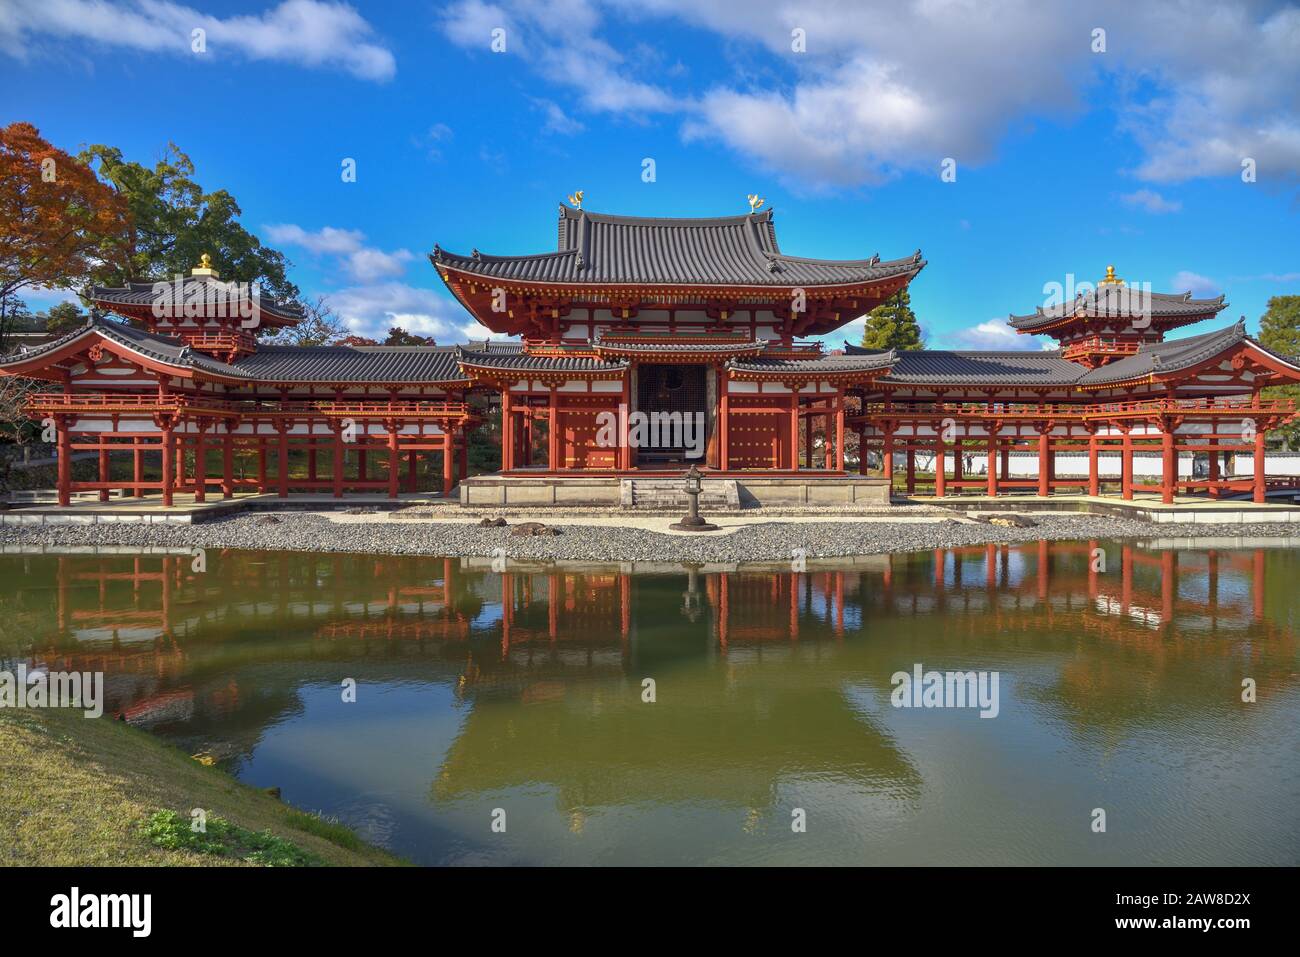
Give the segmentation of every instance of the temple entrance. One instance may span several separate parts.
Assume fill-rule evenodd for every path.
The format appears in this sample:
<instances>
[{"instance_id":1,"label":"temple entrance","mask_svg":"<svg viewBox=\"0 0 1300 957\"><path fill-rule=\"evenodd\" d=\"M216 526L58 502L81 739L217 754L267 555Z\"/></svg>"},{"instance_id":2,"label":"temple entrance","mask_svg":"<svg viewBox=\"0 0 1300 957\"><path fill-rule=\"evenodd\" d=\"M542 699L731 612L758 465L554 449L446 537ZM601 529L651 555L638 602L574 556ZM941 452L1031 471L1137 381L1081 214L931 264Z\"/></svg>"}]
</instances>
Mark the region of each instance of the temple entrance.
<instances>
[{"instance_id":1,"label":"temple entrance","mask_svg":"<svg viewBox=\"0 0 1300 957\"><path fill-rule=\"evenodd\" d=\"M690 464L704 465L709 429L708 365L686 364L673 365L643 364L638 366L635 417L630 423L630 436L637 442L633 450L637 466L643 468L683 468Z\"/></svg>"}]
</instances>

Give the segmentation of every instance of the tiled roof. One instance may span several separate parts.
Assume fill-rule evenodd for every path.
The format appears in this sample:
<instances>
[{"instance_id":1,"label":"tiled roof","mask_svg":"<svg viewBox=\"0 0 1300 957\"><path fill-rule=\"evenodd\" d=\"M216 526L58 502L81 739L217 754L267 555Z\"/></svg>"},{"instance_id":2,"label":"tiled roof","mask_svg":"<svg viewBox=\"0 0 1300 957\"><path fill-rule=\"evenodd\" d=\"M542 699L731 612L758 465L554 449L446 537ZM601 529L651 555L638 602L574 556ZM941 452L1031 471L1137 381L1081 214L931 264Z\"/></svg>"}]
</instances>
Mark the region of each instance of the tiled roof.
<instances>
[{"instance_id":1,"label":"tiled roof","mask_svg":"<svg viewBox=\"0 0 1300 957\"><path fill-rule=\"evenodd\" d=\"M896 355L893 350L849 355L831 355L812 357L806 359L783 357L759 357L734 359L728 363L728 368L740 372L767 374L774 376L789 373L823 373L827 374L867 372L890 368Z\"/></svg>"},{"instance_id":2,"label":"tiled roof","mask_svg":"<svg viewBox=\"0 0 1300 957\"><path fill-rule=\"evenodd\" d=\"M840 261L799 258L782 254L777 244L772 211L742 216L694 219L624 217L589 212L561 205L558 251L524 256L491 256L475 252L461 256L436 247L430 258L435 265L506 281L596 284L664 284L774 286L778 287L855 285L897 277L913 277L925 264L918 250L912 257L882 262L877 255L866 260Z\"/></svg>"},{"instance_id":3,"label":"tiled roof","mask_svg":"<svg viewBox=\"0 0 1300 957\"><path fill-rule=\"evenodd\" d=\"M304 382L442 383L467 381L459 369L460 348L456 346L259 346L256 352L240 359L236 365L239 370L260 380L289 383Z\"/></svg>"},{"instance_id":4,"label":"tiled roof","mask_svg":"<svg viewBox=\"0 0 1300 957\"><path fill-rule=\"evenodd\" d=\"M596 350L637 355L669 355L680 354L725 356L759 353L767 347L766 341L735 338L729 341L720 341L687 335L678 335L673 337L653 338L649 337L633 338L596 336L592 344Z\"/></svg>"},{"instance_id":5,"label":"tiled roof","mask_svg":"<svg viewBox=\"0 0 1300 957\"><path fill-rule=\"evenodd\" d=\"M1018 351L965 351L920 350L898 352L896 362L882 382L890 383L936 385L952 384L971 385L1067 385L1075 382L1087 371L1085 366L1064 360L1058 351L1044 352ZM846 352L856 351L855 347L846 346Z\"/></svg>"},{"instance_id":6,"label":"tiled roof","mask_svg":"<svg viewBox=\"0 0 1300 957\"><path fill-rule=\"evenodd\" d=\"M116 306L152 307L156 300L155 287L160 283L170 286L174 280L161 280L157 282L131 282L123 287L93 287L89 290L87 298L99 305L110 309ZM258 303L260 309L281 322L297 322L303 320L303 311L301 305L295 302L287 303L278 302L265 296L259 296ZM184 293L188 300L190 286L199 283L218 283L224 286L227 281L205 276L189 276L182 278Z\"/></svg>"},{"instance_id":7,"label":"tiled roof","mask_svg":"<svg viewBox=\"0 0 1300 957\"><path fill-rule=\"evenodd\" d=\"M504 371L534 372L541 373L566 372L584 373L595 372L600 373L621 372L630 366L626 360L610 361L587 355L533 355L521 353L483 353L460 349L459 362L475 367Z\"/></svg>"},{"instance_id":8,"label":"tiled roof","mask_svg":"<svg viewBox=\"0 0 1300 957\"><path fill-rule=\"evenodd\" d=\"M1155 293L1143 294L1135 287L1112 285L1100 285L1093 290L1070 301L1044 308L1040 307L1032 314L1009 317L1008 322L1014 329L1027 331L1045 326L1065 318L1095 316L1122 318L1145 317L1145 309L1149 306L1150 317L1184 319L1207 318L1216 314L1228 305L1223 295L1208 299L1193 299L1190 292L1178 294Z\"/></svg>"},{"instance_id":9,"label":"tiled roof","mask_svg":"<svg viewBox=\"0 0 1300 957\"><path fill-rule=\"evenodd\" d=\"M1195 366L1244 342L1300 370L1300 358L1286 356L1269 350L1247 334L1244 320L1216 332L1144 346L1135 354L1100 367L1090 372L1081 379L1080 385L1087 386L1118 382L1175 372Z\"/></svg>"}]
</instances>

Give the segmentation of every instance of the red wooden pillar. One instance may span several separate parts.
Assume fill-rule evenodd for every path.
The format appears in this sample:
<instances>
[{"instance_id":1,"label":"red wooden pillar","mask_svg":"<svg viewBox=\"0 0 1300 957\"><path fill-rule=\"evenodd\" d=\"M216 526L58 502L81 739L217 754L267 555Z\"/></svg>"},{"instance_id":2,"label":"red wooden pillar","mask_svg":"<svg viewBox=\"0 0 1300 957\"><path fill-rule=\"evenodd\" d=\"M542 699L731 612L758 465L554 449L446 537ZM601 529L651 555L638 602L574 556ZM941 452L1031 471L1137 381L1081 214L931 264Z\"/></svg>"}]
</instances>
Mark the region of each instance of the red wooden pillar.
<instances>
[{"instance_id":1,"label":"red wooden pillar","mask_svg":"<svg viewBox=\"0 0 1300 957\"><path fill-rule=\"evenodd\" d=\"M195 502L201 503L206 501L206 455L204 425L200 422L195 437L195 474L194 497Z\"/></svg>"},{"instance_id":2,"label":"red wooden pillar","mask_svg":"<svg viewBox=\"0 0 1300 957\"><path fill-rule=\"evenodd\" d=\"M987 440L987 463L986 467L987 493L988 497L996 497L998 492L997 468L998 464L998 438L996 425L988 425L989 432Z\"/></svg>"},{"instance_id":3,"label":"red wooden pillar","mask_svg":"<svg viewBox=\"0 0 1300 957\"><path fill-rule=\"evenodd\" d=\"M963 442L962 438L956 438L954 442L953 450L954 460L953 476L954 480L959 481L963 479L964 465L962 458Z\"/></svg>"},{"instance_id":4,"label":"red wooden pillar","mask_svg":"<svg viewBox=\"0 0 1300 957\"><path fill-rule=\"evenodd\" d=\"M1266 502L1266 475L1265 452L1265 432L1261 429L1255 433L1254 449L1253 502L1261 504Z\"/></svg>"},{"instance_id":5,"label":"red wooden pillar","mask_svg":"<svg viewBox=\"0 0 1300 957\"><path fill-rule=\"evenodd\" d=\"M417 452L411 449L407 454L407 492L414 492L417 490L418 478L417 472L418 468Z\"/></svg>"},{"instance_id":6,"label":"red wooden pillar","mask_svg":"<svg viewBox=\"0 0 1300 957\"><path fill-rule=\"evenodd\" d=\"M916 462L914 442L916 441L914 436L908 438L909 443L906 454L906 491L909 495L915 493L916 479Z\"/></svg>"},{"instance_id":7,"label":"red wooden pillar","mask_svg":"<svg viewBox=\"0 0 1300 957\"><path fill-rule=\"evenodd\" d=\"M1218 442L1217 435L1213 435L1208 438L1207 442L1211 447L1209 454L1209 460L1208 479L1211 484L1208 491L1210 499L1219 499L1220 491L1216 484L1220 479L1220 454L1217 448ZM1211 423L1211 429L1217 429L1217 423Z\"/></svg>"},{"instance_id":8,"label":"red wooden pillar","mask_svg":"<svg viewBox=\"0 0 1300 957\"><path fill-rule=\"evenodd\" d=\"M232 426L229 420L224 425L225 430L222 436L222 494L224 499L229 499L233 497L233 436L230 431Z\"/></svg>"},{"instance_id":9,"label":"red wooden pillar","mask_svg":"<svg viewBox=\"0 0 1300 957\"><path fill-rule=\"evenodd\" d=\"M618 446L615 461L615 469L626 470L633 467L631 451L628 445L628 424L630 413L630 372L625 374L621 384L620 406L618 410L617 427Z\"/></svg>"},{"instance_id":10,"label":"red wooden pillar","mask_svg":"<svg viewBox=\"0 0 1300 957\"><path fill-rule=\"evenodd\" d=\"M935 441L935 497L944 497L946 493L946 452L945 443L941 437Z\"/></svg>"},{"instance_id":11,"label":"red wooden pillar","mask_svg":"<svg viewBox=\"0 0 1300 957\"><path fill-rule=\"evenodd\" d=\"M259 434L258 439L258 474L259 492L264 493L269 492L269 487L267 477L267 453L265 436Z\"/></svg>"},{"instance_id":12,"label":"red wooden pillar","mask_svg":"<svg viewBox=\"0 0 1300 957\"><path fill-rule=\"evenodd\" d=\"M726 471L730 468L729 445L729 397L728 384L725 373L720 373L719 392L720 413L719 418L719 470Z\"/></svg>"},{"instance_id":13,"label":"red wooden pillar","mask_svg":"<svg viewBox=\"0 0 1300 957\"><path fill-rule=\"evenodd\" d=\"M1010 442L1002 446L1001 455L1000 477L1002 481L1008 481L1010 478Z\"/></svg>"},{"instance_id":14,"label":"red wooden pillar","mask_svg":"<svg viewBox=\"0 0 1300 957\"><path fill-rule=\"evenodd\" d=\"M515 441L513 415L511 405L511 398L508 385L502 389L501 406L501 438L502 472L511 471L514 467L513 453Z\"/></svg>"},{"instance_id":15,"label":"red wooden pillar","mask_svg":"<svg viewBox=\"0 0 1300 957\"><path fill-rule=\"evenodd\" d=\"M813 417L810 413L804 416L805 428L805 440L807 468L812 469L814 465L813 453L814 447L814 426Z\"/></svg>"},{"instance_id":16,"label":"red wooden pillar","mask_svg":"<svg viewBox=\"0 0 1300 957\"><path fill-rule=\"evenodd\" d=\"M70 434L67 418L56 418L57 466L57 490L58 504L62 506L70 506L71 482L71 453Z\"/></svg>"},{"instance_id":17,"label":"red wooden pillar","mask_svg":"<svg viewBox=\"0 0 1300 957\"><path fill-rule=\"evenodd\" d=\"M1099 496L1100 492L1099 457L1099 439L1097 433L1094 429L1089 435L1089 446L1088 450L1089 460L1089 478L1088 495L1093 496Z\"/></svg>"},{"instance_id":18,"label":"red wooden pillar","mask_svg":"<svg viewBox=\"0 0 1300 957\"><path fill-rule=\"evenodd\" d=\"M1173 425L1166 422L1162 434L1162 503L1167 504L1172 504L1174 500L1177 477L1177 462L1174 443Z\"/></svg>"},{"instance_id":19,"label":"red wooden pillar","mask_svg":"<svg viewBox=\"0 0 1300 957\"><path fill-rule=\"evenodd\" d=\"M137 437L133 439L132 455L133 463L133 477L134 487L133 492L134 496L138 498L143 496L144 492L142 485L143 479L143 451L140 444L141 439Z\"/></svg>"},{"instance_id":20,"label":"red wooden pillar","mask_svg":"<svg viewBox=\"0 0 1300 957\"><path fill-rule=\"evenodd\" d=\"M289 423L282 421L278 426L277 469L278 497L285 498L288 494L288 435Z\"/></svg>"},{"instance_id":21,"label":"red wooden pillar","mask_svg":"<svg viewBox=\"0 0 1300 957\"><path fill-rule=\"evenodd\" d=\"M454 463L455 459L454 436L450 430L444 430L443 439L443 472L442 493L444 497L450 497L454 481Z\"/></svg>"},{"instance_id":22,"label":"red wooden pillar","mask_svg":"<svg viewBox=\"0 0 1300 957\"><path fill-rule=\"evenodd\" d=\"M317 457L317 447L314 435L311 431L311 426L309 423L308 446L307 450L308 460L307 466L308 470L308 480L314 484L318 476Z\"/></svg>"},{"instance_id":23,"label":"red wooden pillar","mask_svg":"<svg viewBox=\"0 0 1300 957\"><path fill-rule=\"evenodd\" d=\"M109 452L105 446L107 442L107 436L100 433L98 437L101 447L98 451L98 479L101 484L107 484L110 479ZM104 502L108 501L110 491L106 488L100 488L98 497L99 501Z\"/></svg>"},{"instance_id":24,"label":"red wooden pillar","mask_svg":"<svg viewBox=\"0 0 1300 957\"><path fill-rule=\"evenodd\" d=\"M343 427L342 421L335 423L333 439L331 477L333 498L342 498L343 488L344 456Z\"/></svg>"},{"instance_id":25,"label":"red wooden pillar","mask_svg":"<svg viewBox=\"0 0 1300 957\"><path fill-rule=\"evenodd\" d=\"M845 411L842 392L838 397L835 412L835 469L840 472L844 472L845 464Z\"/></svg>"},{"instance_id":26,"label":"red wooden pillar","mask_svg":"<svg viewBox=\"0 0 1300 957\"><path fill-rule=\"evenodd\" d=\"M1126 500L1133 500L1133 449L1131 429L1126 427L1123 431L1123 437L1121 449L1121 490L1122 498Z\"/></svg>"},{"instance_id":27,"label":"red wooden pillar","mask_svg":"<svg viewBox=\"0 0 1300 957\"><path fill-rule=\"evenodd\" d=\"M558 395L556 386L551 386L549 393L548 416L548 469L553 472L560 471L563 467L560 457L561 445L558 422Z\"/></svg>"},{"instance_id":28,"label":"red wooden pillar","mask_svg":"<svg viewBox=\"0 0 1300 957\"><path fill-rule=\"evenodd\" d=\"M800 461L798 453L800 441L799 430L799 397L796 386L791 385L792 392L789 420L791 453L790 454L791 470L797 472L800 467Z\"/></svg>"},{"instance_id":29,"label":"red wooden pillar","mask_svg":"<svg viewBox=\"0 0 1300 957\"><path fill-rule=\"evenodd\" d=\"M1050 489L1049 481L1050 471L1050 426L1043 426L1039 434L1038 449L1039 455L1037 496L1042 497L1048 497Z\"/></svg>"},{"instance_id":30,"label":"red wooden pillar","mask_svg":"<svg viewBox=\"0 0 1300 957\"><path fill-rule=\"evenodd\" d=\"M162 487L163 505L168 508L173 504L175 481L175 470L174 466L175 450L174 435L170 424L162 430Z\"/></svg>"},{"instance_id":31,"label":"red wooden pillar","mask_svg":"<svg viewBox=\"0 0 1300 957\"><path fill-rule=\"evenodd\" d=\"M398 426L396 420L390 420L385 423L387 434L388 458L388 489L387 494L390 499L397 499L399 491L399 471Z\"/></svg>"},{"instance_id":32,"label":"red wooden pillar","mask_svg":"<svg viewBox=\"0 0 1300 957\"><path fill-rule=\"evenodd\" d=\"M887 425L885 429L882 448L882 474L886 481L892 485L894 446L894 430L892 425ZM866 460L865 449L865 443L860 443L860 457L863 464L862 471L865 475L866 469L865 464Z\"/></svg>"}]
</instances>

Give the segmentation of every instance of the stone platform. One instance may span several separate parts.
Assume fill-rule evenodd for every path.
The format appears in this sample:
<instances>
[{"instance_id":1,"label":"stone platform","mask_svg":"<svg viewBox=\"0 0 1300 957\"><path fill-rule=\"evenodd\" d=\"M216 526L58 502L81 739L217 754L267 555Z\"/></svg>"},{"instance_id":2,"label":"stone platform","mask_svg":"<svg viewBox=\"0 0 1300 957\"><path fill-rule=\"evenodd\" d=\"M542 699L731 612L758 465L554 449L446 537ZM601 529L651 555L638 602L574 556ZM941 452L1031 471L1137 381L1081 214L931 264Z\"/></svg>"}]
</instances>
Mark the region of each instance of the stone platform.
<instances>
[{"instance_id":1,"label":"stone platform","mask_svg":"<svg viewBox=\"0 0 1300 957\"><path fill-rule=\"evenodd\" d=\"M194 524L245 511L324 511L347 508L387 510L405 506L446 502L441 496L421 493L400 495L395 501L384 494L350 493L339 499L327 494L290 493L286 498L274 493L237 493L230 499L209 495L205 502L195 502L192 494L176 493L172 507L163 506L160 496L111 498L108 502L99 502L96 496L74 496L70 505L16 503L0 512L0 524L17 524L32 525L119 523L146 524Z\"/></svg>"},{"instance_id":2,"label":"stone platform","mask_svg":"<svg viewBox=\"0 0 1300 957\"><path fill-rule=\"evenodd\" d=\"M1180 523L1211 524L1300 523L1300 504L1290 500L1256 504L1248 500L1211 500L1199 497L1178 496L1172 504L1164 504L1158 495L1137 495L1131 500L1108 497L1054 494L1048 497L1012 494L994 497L982 496L909 496L906 501L920 504L933 505L968 514L1070 512L1109 516L1165 524Z\"/></svg>"},{"instance_id":3,"label":"stone platform","mask_svg":"<svg viewBox=\"0 0 1300 957\"><path fill-rule=\"evenodd\" d=\"M635 492L625 486L683 486L681 475L537 476L512 474L478 476L467 479L460 484L460 503L469 506L601 506L610 508L649 507L680 509L683 503L667 493L660 495L663 505L635 501ZM754 476L733 473L721 475L707 475L704 487L734 507L811 505L864 505L881 506L890 504L888 484L884 480L853 475Z\"/></svg>"}]
</instances>

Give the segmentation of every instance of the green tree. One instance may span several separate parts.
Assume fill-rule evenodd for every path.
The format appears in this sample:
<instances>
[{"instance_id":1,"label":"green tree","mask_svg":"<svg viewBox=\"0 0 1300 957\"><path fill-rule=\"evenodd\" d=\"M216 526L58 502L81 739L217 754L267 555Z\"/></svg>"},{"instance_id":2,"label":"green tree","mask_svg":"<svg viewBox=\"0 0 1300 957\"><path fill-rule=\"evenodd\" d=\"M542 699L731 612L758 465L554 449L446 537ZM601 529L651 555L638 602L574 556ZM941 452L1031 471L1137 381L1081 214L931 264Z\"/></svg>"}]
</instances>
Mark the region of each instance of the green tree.
<instances>
[{"instance_id":1,"label":"green tree","mask_svg":"<svg viewBox=\"0 0 1300 957\"><path fill-rule=\"evenodd\" d=\"M1259 340L1266 347L1273 351L1289 357L1300 357L1300 295L1272 296L1261 319ZM1300 447L1300 423L1294 421L1270 433L1271 437L1281 442L1286 448L1294 450ZM1300 385L1268 387L1263 393L1270 397L1295 399L1300 405Z\"/></svg>"},{"instance_id":2,"label":"green tree","mask_svg":"<svg viewBox=\"0 0 1300 957\"><path fill-rule=\"evenodd\" d=\"M862 343L864 347L874 349L896 349L902 351L924 350L925 345L916 316L910 306L910 295L905 288L868 313Z\"/></svg>"},{"instance_id":3,"label":"green tree","mask_svg":"<svg viewBox=\"0 0 1300 957\"><path fill-rule=\"evenodd\" d=\"M76 304L71 302L63 302L51 307L42 317L45 330L56 336L60 336L72 331L85 324L86 316Z\"/></svg>"},{"instance_id":4,"label":"green tree","mask_svg":"<svg viewBox=\"0 0 1300 957\"><path fill-rule=\"evenodd\" d=\"M197 264L202 253L209 253L223 280L259 284L264 295L284 302L298 299L299 290L287 277L288 261L282 253L265 245L238 221L242 211L232 195L224 189L206 193L194 178L195 168L189 157L171 142L153 168L125 160L120 149L104 145L91 145L78 156L79 161L90 165L104 182L124 200L132 222L125 236L124 265L109 265L95 277L104 284L121 284L130 279L142 281L167 279L179 273L186 274Z\"/></svg>"},{"instance_id":5,"label":"green tree","mask_svg":"<svg viewBox=\"0 0 1300 957\"><path fill-rule=\"evenodd\" d=\"M30 329L33 319L31 312L24 301L12 293L0 291L0 355L7 354L15 349L10 334Z\"/></svg>"},{"instance_id":6,"label":"green tree","mask_svg":"<svg viewBox=\"0 0 1300 957\"><path fill-rule=\"evenodd\" d=\"M383 344L393 346L430 346L437 345L433 337L425 337L411 333L399 326L394 326L389 329L386 339Z\"/></svg>"},{"instance_id":7,"label":"green tree","mask_svg":"<svg viewBox=\"0 0 1300 957\"><path fill-rule=\"evenodd\" d=\"M280 330L268 340L274 344L300 346L318 346L344 344L349 332L341 319L329 305L325 297L319 296L313 301L302 300L303 319L295 325Z\"/></svg>"}]
</instances>

